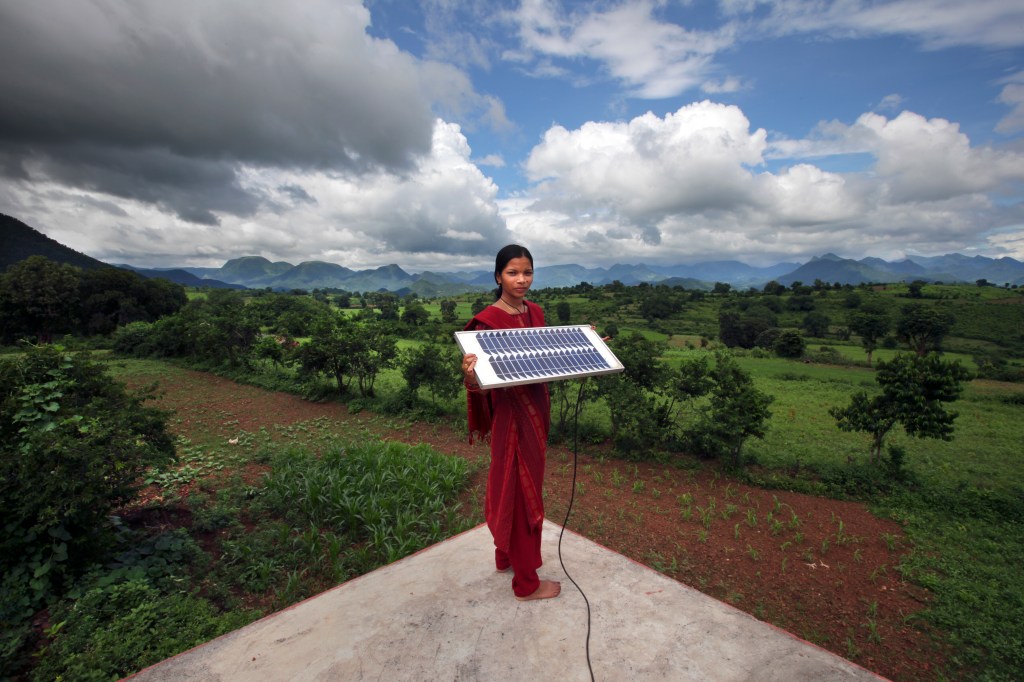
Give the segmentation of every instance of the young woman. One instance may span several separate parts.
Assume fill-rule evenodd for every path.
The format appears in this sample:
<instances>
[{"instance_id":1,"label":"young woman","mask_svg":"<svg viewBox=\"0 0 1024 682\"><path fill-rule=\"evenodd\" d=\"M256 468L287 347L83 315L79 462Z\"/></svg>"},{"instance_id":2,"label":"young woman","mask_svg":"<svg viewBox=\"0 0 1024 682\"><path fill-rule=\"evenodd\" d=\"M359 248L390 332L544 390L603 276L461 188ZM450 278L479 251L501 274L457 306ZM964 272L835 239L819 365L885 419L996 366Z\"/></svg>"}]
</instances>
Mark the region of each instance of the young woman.
<instances>
[{"instance_id":1,"label":"young woman","mask_svg":"<svg viewBox=\"0 0 1024 682\"><path fill-rule=\"evenodd\" d=\"M461 364L468 395L468 415L470 438L490 436L491 458L485 501L485 518L494 539L497 571L513 570L512 588L517 600L530 600L556 597L560 592L560 582L539 579L537 570L541 565L541 533L544 516L542 492L547 440L550 422L550 404L547 386L541 383L486 390L480 388L475 372L477 356L466 353ZM495 263L496 301L473 318L465 330L496 329L545 326L542 308L524 299L533 281L533 259L526 247L509 244L498 252Z\"/></svg>"}]
</instances>

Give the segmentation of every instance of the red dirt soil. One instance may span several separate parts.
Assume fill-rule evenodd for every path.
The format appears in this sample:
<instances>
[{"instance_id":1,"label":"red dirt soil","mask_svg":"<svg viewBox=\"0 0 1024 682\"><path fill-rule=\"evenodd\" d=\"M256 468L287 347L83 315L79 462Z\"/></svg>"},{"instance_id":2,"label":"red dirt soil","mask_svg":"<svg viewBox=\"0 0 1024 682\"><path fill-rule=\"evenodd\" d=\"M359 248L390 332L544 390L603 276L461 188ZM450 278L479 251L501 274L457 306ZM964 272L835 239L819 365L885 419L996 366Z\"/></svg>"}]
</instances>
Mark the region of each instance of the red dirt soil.
<instances>
[{"instance_id":1,"label":"red dirt soil","mask_svg":"<svg viewBox=\"0 0 1024 682\"><path fill-rule=\"evenodd\" d=\"M611 459L606 449L588 446L578 456L574 504L567 527L590 539L893 680L935 679L946 657L942 646L914 616L928 604L928 592L902 580L897 568L909 545L898 523L874 516L863 503L838 501L792 492L767 490L739 483L707 462L690 469ZM322 418L330 420L341 438L368 430L388 439L414 444L427 443L442 453L463 457L475 464L463 509L479 518L486 476L487 444L469 445L464 431L441 425L380 418L368 413L350 414L344 405L308 402L292 395L267 391L199 372L189 372L189 381L165 385L156 405L176 412L170 429L187 438L197 431L220 430L225 439L247 432ZM544 491L547 517L559 525L564 521L573 479L572 445L549 448Z\"/></svg>"}]
</instances>

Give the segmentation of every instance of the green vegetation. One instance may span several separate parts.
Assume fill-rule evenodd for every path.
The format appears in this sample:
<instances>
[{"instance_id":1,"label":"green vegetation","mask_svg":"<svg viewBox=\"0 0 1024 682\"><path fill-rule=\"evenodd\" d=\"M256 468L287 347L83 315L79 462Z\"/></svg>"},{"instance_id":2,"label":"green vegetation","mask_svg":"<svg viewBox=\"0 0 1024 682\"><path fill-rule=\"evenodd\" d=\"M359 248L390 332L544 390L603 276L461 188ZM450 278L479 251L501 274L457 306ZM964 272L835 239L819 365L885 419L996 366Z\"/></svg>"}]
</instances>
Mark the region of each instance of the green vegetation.
<instances>
[{"instance_id":1,"label":"green vegetation","mask_svg":"<svg viewBox=\"0 0 1024 682\"><path fill-rule=\"evenodd\" d=\"M587 285L534 292L554 322L592 323L614 335L611 345L628 370L623 375L552 386L553 438L567 437L575 401L582 400L581 443L611 441L624 459L654 459L693 468L696 458L719 457L736 478L768 487L867 501L876 512L904 523L911 551L897 568L904 577L930 590L935 601L918 617L959 652L945 676L1009 681L1024 667L1018 622L1024 622L1024 589L1018 570L1024 555L1023 389L1024 299L1017 290L930 284L843 287L817 283L743 291L717 285L710 293L657 286ZM199 487L187 500L195 532L217 532L216 562L187 535L152 535L95 519L69 525L6 526L3 543L24 567L5 571L1 662L10 669L26 663L27 615L44 603L51 604L52 640L39 658L38 675L51 678L90 668L109 676L127 674L147 662L255 617L242 603L278 608L456 532L467 522L454 503L466 479L465 463L433 453L367 441L342 446L329 423L239 433L235 447L207 441L177 442L177 466L155 434L136 440L152 450L130 473L173 496L180 486L218 475L217 487ZM180 370L156 357L316 400L343 400L351 409L461 422L463 408L452 333L491 299L485 293L429 300L384 293L209 291L150 318L114 314L114 334L95 324L96 344L139 359L110 363L110 374L147 380L175 376ZM2 479L35 490L19 439L35 433L89 443L119 424L143 424L127 402L70 406L69 396L89 382L70 379L71 356L53 348L60 360L26 381L3 369L6 466L25 466ZM780 534L787 519L692 504L681 500L681 518L727 519L737 537L758 527ZM108 540L96 554L71 552L76 532L106 528ZM168 649L142 643L146 629L157 629L173 623ZM256 462L269 468L266 478L245 481L230 472ZM45 336L74 330L40 323L31 332ZM123 486L109 493L106 511L130 493ZM629 493L629 484L613 471L612 484ZM36 543L42 553L25 552L17 542ZM633 480L633 493L647 494L643 480Z\"/></svg>"}]
</instances>

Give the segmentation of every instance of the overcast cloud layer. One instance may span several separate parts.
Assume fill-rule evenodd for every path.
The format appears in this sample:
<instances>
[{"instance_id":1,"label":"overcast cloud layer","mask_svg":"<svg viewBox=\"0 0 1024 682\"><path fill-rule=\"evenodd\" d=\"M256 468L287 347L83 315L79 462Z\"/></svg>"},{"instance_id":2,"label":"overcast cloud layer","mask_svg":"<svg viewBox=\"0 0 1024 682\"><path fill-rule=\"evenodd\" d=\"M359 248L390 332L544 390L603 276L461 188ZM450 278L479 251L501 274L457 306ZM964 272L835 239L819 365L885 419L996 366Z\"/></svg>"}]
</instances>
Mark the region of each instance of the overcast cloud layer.
<instances>
[{"instance_id":1,"label":"overcast cloud layer","mask_svg":"<svg viewBox=\"0 0 1024 682\"><path fill-rule=\"evenodd\" d=\"M498 247L513 240L527 244L547 264L668 263L733 258L754 264L807 258L830 251L852 257L961 252L1024 258L1024 9L1017 0L857 2L722 0L698 27L670 22L662 2L610 2L584 6L528 0L493 10L490 3L438 1L417 32L398 21L395 35L416 33L417 50L388 38L378 22L401 11L401 1L306 0L292 5L271 0L38 0L0 0L0 209L68 245L104 260L146 266L219 265L229 258L256 253L278 261L326 260L357 268L397 263L412 271L487 267ZM1016 55L1016 66L992 78L990 102L1001 107L985 143L972 141L957 120L917 113L894 92L843 121L826 115L807 131L768 131L727 97L759 88L750 75L724 67L723 55L758 41L776 40L909 39L916 50L998 50ZM566 84L568 98L599 82L610 94L606 105L576 124L547 123L537 131L508 113L510 103L536 94L495 90L491 79L503 68L525 82ZM488 138L520 141L522 152L514 159L487 149ZM645 114L613 116L617 103L640 101L652 110ZM517 186L498 186L498 176L518 175Z\"/></svg>"}]
</instances>

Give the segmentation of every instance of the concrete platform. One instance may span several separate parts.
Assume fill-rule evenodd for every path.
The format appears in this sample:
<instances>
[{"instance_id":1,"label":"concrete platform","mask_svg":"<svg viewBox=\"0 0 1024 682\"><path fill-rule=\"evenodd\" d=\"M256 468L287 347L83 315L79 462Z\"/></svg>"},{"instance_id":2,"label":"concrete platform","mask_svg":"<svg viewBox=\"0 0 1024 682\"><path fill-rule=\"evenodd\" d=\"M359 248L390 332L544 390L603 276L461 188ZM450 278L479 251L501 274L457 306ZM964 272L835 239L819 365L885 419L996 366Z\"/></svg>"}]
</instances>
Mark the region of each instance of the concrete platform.
<instances>
[{"instance_id":1,"label":"concrete platform","mask_svg":"<svg viewBox=\"0 0 1024 682\"><path fill-rule=\"evenodd\" d=\"M587 611L584 599L563 573L556 553L560 526L545 521L542 577L563 580L561 597L526 603L513 599L509 575L494 572L491 536L483 525L151 667L130 678L138 682L197 680L270 682L280 680L590 680L586 656ZM590 656L596 680L771 681L880 680L877 675L566 530L562 543L562 561L590 600L592 615Z\"/></svg>"}]
</instances>

